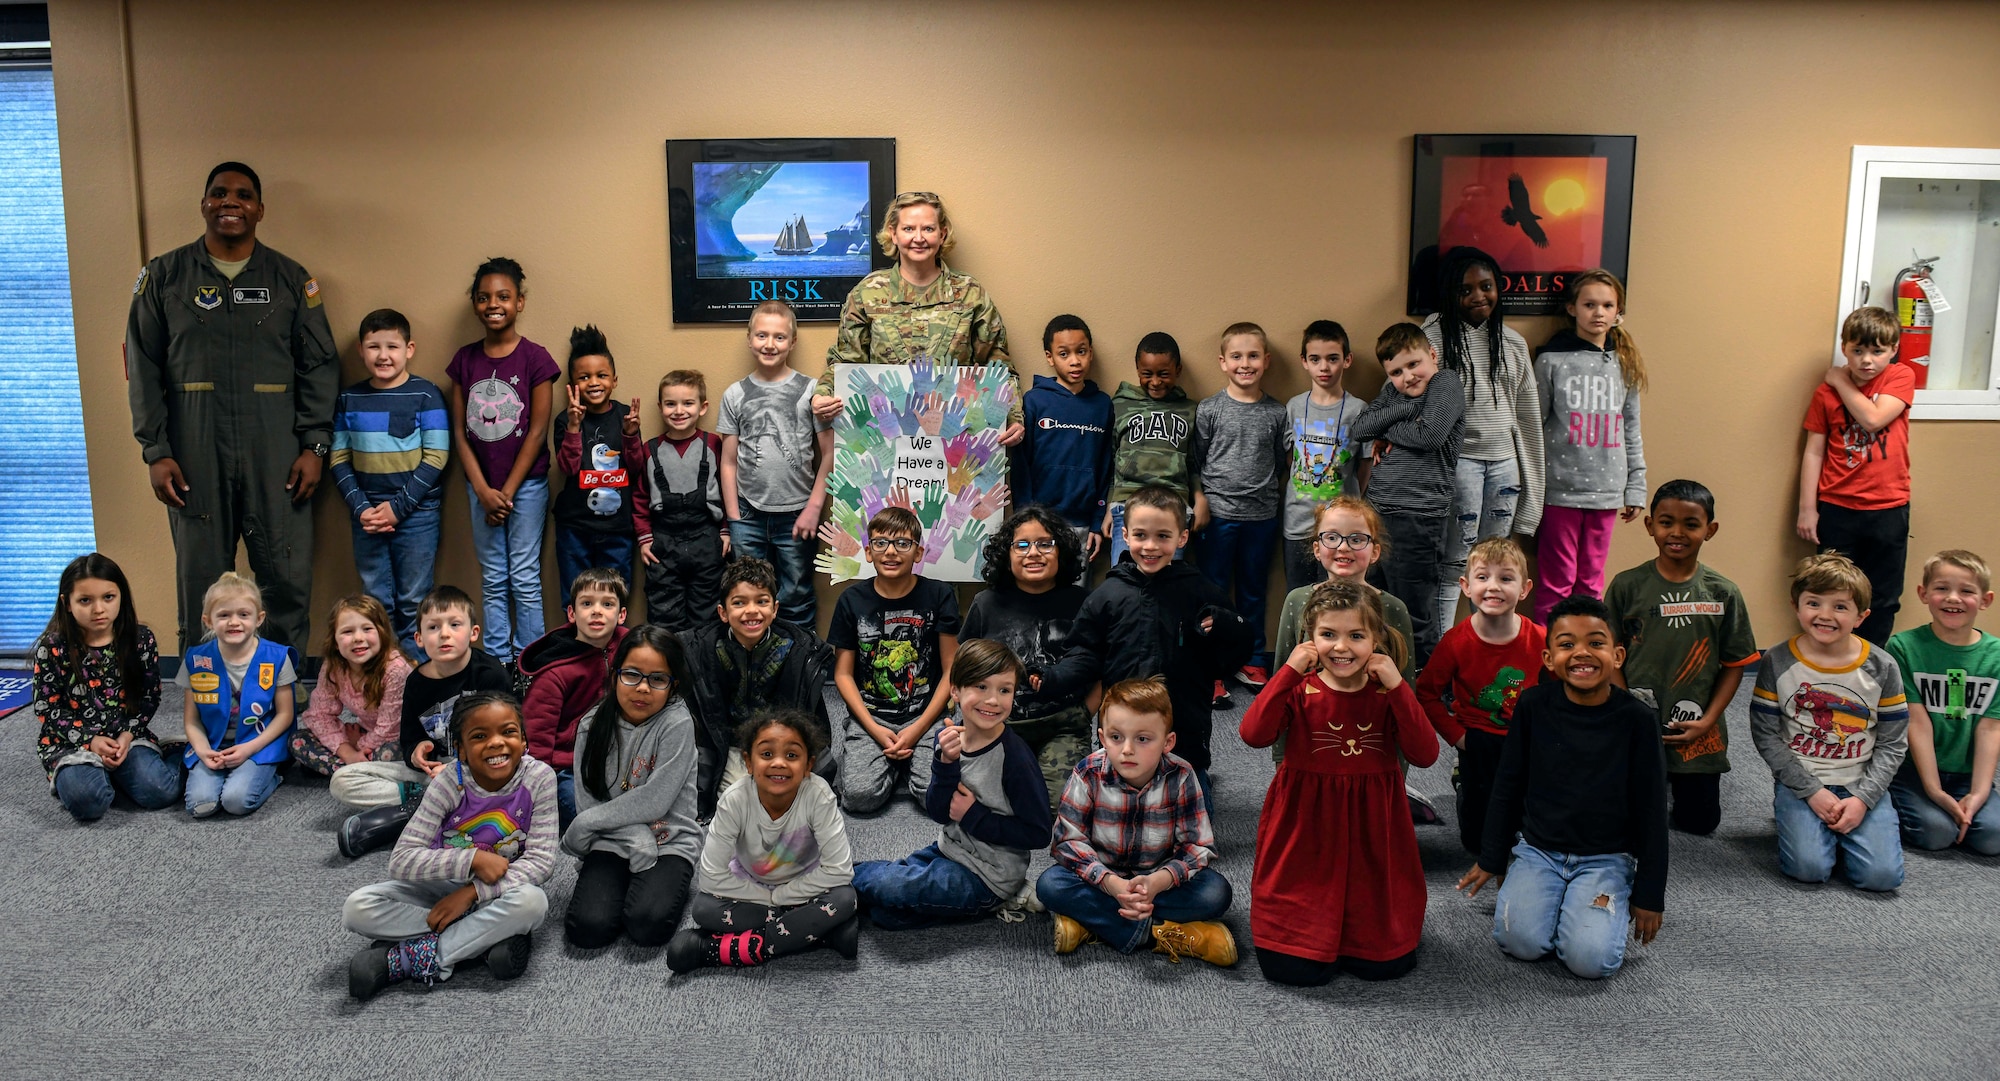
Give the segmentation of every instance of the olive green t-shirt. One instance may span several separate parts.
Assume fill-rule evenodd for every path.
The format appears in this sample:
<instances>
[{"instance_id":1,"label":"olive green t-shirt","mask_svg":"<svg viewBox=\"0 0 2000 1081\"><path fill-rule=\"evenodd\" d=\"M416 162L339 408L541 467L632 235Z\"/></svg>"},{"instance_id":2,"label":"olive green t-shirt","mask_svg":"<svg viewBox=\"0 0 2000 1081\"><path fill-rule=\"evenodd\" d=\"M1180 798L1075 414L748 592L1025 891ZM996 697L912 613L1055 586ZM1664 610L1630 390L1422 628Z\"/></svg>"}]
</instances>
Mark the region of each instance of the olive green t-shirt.
<instances>
[{"instance_id":1,"label":"olive green t-shirt","mask_svg":"<svg viewBox=\"0 0 2000 1081\"><path fill-rule=\"evenodd\" d=\"M1759 652L1741 592L1728 579L1702 564L1688 582L1672 582L1659 573L1655 562L1649 561L1615 576L1603 599L1612 612L1627 653L1623 671L1627 689L1658 712L1661 723L1696 720L1707 710L1717 678L1725 667L1741 668L1758 660ZM1685 747L1666 747L1669 773L1719 773L1728 771L1726 724L1718 723L1705 740Z\"/></svg>"}]
</instances>

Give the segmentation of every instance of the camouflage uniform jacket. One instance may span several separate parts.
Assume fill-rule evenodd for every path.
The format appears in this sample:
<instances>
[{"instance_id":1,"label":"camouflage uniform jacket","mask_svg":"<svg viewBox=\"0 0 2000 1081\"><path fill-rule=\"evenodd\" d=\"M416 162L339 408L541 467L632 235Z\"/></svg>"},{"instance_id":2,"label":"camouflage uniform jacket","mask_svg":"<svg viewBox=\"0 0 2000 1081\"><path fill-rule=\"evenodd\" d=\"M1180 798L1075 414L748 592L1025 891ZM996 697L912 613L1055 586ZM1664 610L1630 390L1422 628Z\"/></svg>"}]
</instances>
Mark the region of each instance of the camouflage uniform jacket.
<instances>
[{"instance_id":1,"label":"camouflage uniform jacket","mask_svg":"<svg viewBox=\"0 0 2000 1081\"><path fill-rule=\"evenodd\" d=\"M827 370L820 376L816 394L834 395L833 365L839 363L903 364L927 356L942 365L995 364L1012 370L1006 332L999 313L986 291L972 276L942 267L939 277L922 290L909 285L895 267L872 272L857 283L843 304L837 338L827 354ZM1010 424L1022 420L1019 380L1015 374L1015 400L1009 414Z\"/></svg>"}]
</instances>

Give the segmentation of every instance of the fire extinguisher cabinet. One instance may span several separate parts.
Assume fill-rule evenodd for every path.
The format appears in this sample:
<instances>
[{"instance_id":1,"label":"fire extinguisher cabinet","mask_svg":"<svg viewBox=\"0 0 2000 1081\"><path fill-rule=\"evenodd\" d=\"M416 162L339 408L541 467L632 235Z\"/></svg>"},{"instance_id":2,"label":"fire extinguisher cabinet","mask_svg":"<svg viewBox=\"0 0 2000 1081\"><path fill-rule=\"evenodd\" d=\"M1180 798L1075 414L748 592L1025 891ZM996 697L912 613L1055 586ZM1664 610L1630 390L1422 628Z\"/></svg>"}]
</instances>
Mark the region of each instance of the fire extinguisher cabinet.
<instances>
[{"instance_id":1,"label":"fire extinguisher cabinet","mask_svg":"<svg viewBox=\"0 0 2000 1081\"><path fill-rule=\"evenodd\" d=\"M2000 150L1857 146L1853 150L1840 302L1833 322L1836 357L1839 321L1859 305L1873 305L1896 313L1905 332L1897 360L1916 369L1919 389L1911 413L1912 419L2000 419L2000 368L1994 364L1996 339L2000 339Z\"/></svg>"}]
</instances>

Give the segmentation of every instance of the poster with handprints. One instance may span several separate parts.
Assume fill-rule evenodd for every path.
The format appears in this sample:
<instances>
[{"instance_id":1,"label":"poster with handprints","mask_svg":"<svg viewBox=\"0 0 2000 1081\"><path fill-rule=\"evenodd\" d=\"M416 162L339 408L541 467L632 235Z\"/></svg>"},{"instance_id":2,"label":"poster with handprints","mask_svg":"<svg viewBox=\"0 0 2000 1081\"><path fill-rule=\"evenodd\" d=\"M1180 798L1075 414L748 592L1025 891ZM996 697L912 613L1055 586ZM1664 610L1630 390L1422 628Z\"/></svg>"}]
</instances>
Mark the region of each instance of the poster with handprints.
<instances>
[{"instance_id":1,"label":"poster with handprints","mask_svg":"<svg viewBox=\"0 0 2000 1081\"><path fill-rule=\"evenodd\" d=\"M923 359L906 365L835 364L835 393L846 405L834 425L834 466L829 480L828 515L821 527L816 567L835 583L873 576L874 568L865 558L868 520L887 506L911 509L923 527L922 555L917 574L949 582L978 582L982 548L1006 512L1007 457L998 441L1016 393L1005 366L935 366Z\"/></svg>"}]
</instances>

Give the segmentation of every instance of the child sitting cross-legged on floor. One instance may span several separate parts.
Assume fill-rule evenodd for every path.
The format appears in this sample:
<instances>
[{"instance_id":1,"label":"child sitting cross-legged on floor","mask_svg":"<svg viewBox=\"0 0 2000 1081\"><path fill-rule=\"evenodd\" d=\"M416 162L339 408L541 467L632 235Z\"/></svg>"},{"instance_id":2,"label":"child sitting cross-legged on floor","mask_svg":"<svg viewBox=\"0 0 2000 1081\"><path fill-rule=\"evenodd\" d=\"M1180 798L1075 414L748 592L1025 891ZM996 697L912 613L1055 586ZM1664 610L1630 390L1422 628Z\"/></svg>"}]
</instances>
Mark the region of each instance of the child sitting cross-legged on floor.
<instances>
[{"instance_id":1,"label":"child sitting cross-legged on floor","mask_svg":"<svg viewBox=\"0 0 2000 1081\"><path fill-rule=\"evenodd\" d=\"M701 968L761 965L771 959L827 946L852 961L859 936L851 850L832 785L813 772L814 760L827 752L828 736L807 714L794 710L773 710L754 716L737 728L736 742L749 774L723 792L708 830L697 875L698 891L691 906L695 927L677 933L668 946L668 966L678 974Z\"/></svg>"},{"instance_id":2,"label":"child sitting cross-legged on floor","mask_svg":"<svg viewBox=\"0 0 2000 1081\"><path fill-rule=\"evenodd\" d=\"M548 902L541 886L552 873L558 842L555 775L550 767L528 756L521 710L511 695L479 691L458 699L449 727L456 759L432 777L422 802L389 858L393 880L359 888L344 903L343 922L350 932L394 944L364 949L349 962L349 991L354 998L368 1000L394 982L419 979L427 984L450 978L457 964L483 955L495 979L511 980L526 970L532 930L544 920Z\"/></svg>"},{"instance_id":3,"label":"child sitting cross-legged on floor","mask_svg":"<svg viewBox=\"0 0 2000 1081\"><path fill-rule=\"evenodd\" d=\"M1054 952L1066 955L1087 942L1102 941L1126 955L1148 944L1177 963L1185 955L1227 966L1238 958L1232 933L1218 921L1232 903L1231 883L1212 867L1214 836L1203 793L1192 766L1174 754L1173 707L1163 678L1120 681L1104 693L1100 715L1101 748L1075 767L1064 790L1055 826L1054 864L1037 882L1037 896L1054 917Z\"/></svg>"},{"instance_id":4,"label":"child sitting cross-legged on floor","mask_svg":"<svg viewBox=\"0 0 2000 1081\"><path fill-rule=\"evenodd\" d=\"M901 860L863 862L854 868L854 886L874 923L889 930L903 930L983 916L1024 892L1030 854L1048 843L1051 823L1046 787L1034 752L1021 737L1006 728L1017 688L1025 675L1020 660L1004 645L991 639L973 639L959 647L948 677L958 710L957 722L939 730L924 812L943 827L938 841Z\"/></svg>"}]
</instances>

